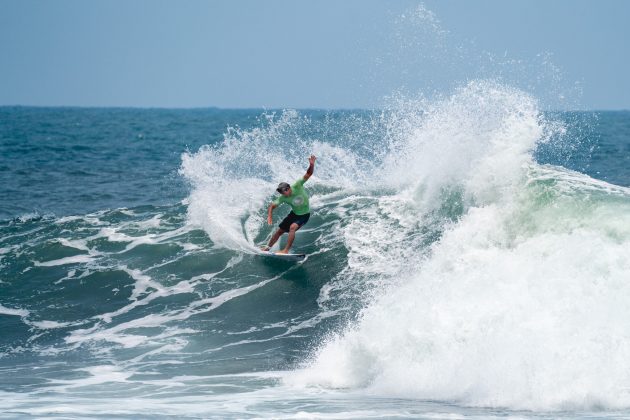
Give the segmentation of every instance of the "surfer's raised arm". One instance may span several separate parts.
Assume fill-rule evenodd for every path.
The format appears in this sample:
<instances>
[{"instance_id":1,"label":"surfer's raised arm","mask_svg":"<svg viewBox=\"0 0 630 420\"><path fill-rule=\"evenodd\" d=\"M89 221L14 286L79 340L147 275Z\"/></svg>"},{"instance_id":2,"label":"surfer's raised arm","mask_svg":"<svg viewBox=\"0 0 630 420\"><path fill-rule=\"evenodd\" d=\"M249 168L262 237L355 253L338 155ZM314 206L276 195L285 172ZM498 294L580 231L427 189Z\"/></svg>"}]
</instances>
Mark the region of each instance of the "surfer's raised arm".
<instances>
[{"instance_id":1,"label":"surfer's raised arm","mask_svg":"<svg viewBox=\"0 0 630 420\"><path fill-rule=\"evenodd\" d=\"M314 164L315 166L316 157L315 155L311 155L309 158L309 166L307 170L307 171L303 177L304 181L306 181L310 178L314 171Z\"/></svg>"}]
</instances>

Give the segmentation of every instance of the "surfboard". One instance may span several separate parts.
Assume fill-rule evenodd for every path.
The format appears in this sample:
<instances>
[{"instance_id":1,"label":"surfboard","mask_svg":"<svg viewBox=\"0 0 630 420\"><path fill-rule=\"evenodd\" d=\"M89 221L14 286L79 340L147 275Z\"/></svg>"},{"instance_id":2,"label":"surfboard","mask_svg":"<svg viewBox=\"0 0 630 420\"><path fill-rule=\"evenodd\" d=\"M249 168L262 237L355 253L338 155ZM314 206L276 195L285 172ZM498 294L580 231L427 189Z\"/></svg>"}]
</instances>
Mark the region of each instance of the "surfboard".
<instances>
[{"instance_id":1,"label":"surfboard","mask_svg":"<svg viewBox=\"0 0 630 420\"><path fill-rule=\"evenodd\" d=\"M267 257L269 257L287 261L301 261L305 259L306 258L306 254L297 254L291 253L287 254L283 254L271 251L260 251L260 255Z\"/></svg>"}]
</instances>

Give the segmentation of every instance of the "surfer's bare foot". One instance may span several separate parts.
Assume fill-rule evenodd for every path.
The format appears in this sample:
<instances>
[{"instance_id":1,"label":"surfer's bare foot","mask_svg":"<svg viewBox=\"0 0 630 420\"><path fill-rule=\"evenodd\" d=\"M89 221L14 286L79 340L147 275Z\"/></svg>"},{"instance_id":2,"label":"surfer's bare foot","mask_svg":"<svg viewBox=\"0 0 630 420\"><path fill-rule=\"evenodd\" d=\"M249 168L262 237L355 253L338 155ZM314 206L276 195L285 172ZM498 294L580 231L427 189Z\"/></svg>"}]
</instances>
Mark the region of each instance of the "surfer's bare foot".
<instances>
[{"instance_id":1,"label":"surfer's bare foot","mask_svg":"<svg viewBox=\"0 0 630 420\"><path fill-rule=\"evenodd\" d=\"M278 251L275 253L280 254L288 254L288 251L290 250L284 249Z\"/></svg>"},{"instance_id":2,"label":"surfer's bare foot","mask_svg":"<svg viewBox=\"0 0 630 420\"><path fill-rule=\"evenodd\" d=\"M263 246L259 248L263 251L269 251L270 247L268 246Z\"/></svg>"}]
</instances>

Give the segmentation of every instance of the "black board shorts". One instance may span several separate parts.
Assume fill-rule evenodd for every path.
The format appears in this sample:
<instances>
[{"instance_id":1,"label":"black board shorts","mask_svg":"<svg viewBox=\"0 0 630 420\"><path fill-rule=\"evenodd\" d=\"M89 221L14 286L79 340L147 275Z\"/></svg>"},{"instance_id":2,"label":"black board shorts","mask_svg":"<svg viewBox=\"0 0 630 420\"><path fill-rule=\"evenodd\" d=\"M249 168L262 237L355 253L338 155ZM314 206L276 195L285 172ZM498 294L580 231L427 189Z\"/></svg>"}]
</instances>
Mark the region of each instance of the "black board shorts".
<instances>
[{"instance_id":1,"label":"black board shorts","mask_svg":"<svg viewBox=\"0 0 630 420\"><path fill-rule=\"evenodd\" d=\"M292 210L282 221L279 225L279 228L284 231L288 232L292 223L297 223L300 227L307 223L310 217L310 213L302 215L296 215Z\"/></svg>"}]
</instances>

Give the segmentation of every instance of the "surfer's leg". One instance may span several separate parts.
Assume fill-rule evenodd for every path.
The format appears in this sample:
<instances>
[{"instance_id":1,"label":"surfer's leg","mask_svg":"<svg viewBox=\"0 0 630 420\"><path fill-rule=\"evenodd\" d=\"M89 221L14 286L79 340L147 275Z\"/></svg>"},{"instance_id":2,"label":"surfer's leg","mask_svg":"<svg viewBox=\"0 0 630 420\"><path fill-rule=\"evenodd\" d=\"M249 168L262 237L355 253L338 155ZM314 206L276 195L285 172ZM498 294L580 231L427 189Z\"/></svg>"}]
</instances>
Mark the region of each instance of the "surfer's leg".
<instances>
[{"instance_id":1,"label":"surfer's leg","mask_svg":"<svg viewBox=\"0 0 630 420\"><path fill-rule=\"evenodd\" d=\"M280 253L284 253L284 254L288 253L291 247L294 240L296 231L301 227L298 223L293 223L290 225L289 234L287 240L286 247L282 250L278 252Z\"/></svg>"},{"instance_id":2,"label":"surfer's leg","mask_svg":"<svg viewBox=\"0 0 630 420\"><path fill-rule=\"evenodd\" d=\"M269 250L278 240L285 232L285 231L281 229L277 229L277 230L272 237L267 246L266 249L262 249L265 250Z\"/></svg>"}]
</instances>

